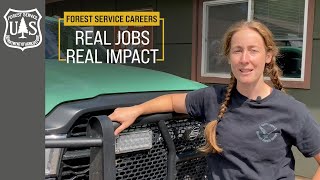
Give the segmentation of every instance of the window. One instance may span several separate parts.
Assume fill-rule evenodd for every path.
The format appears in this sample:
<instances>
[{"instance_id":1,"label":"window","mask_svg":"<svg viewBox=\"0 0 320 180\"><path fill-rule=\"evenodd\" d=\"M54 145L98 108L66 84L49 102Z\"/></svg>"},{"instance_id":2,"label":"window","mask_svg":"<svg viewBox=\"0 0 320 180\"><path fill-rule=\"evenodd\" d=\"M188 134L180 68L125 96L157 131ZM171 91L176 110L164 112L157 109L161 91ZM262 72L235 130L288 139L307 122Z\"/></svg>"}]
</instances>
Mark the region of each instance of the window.
<instances>
[{"instance_id":1,"label":"window","mask_svg":"<svg viewBox=\"0 0 320 180\"><path fill-rule=\"evenodd\" d=\"M314 0L288 0L284 1L278 0L215 0L209 1L195 0L197 5L194 10L194 17L197 13L199 18L194 18L197 32L193 35L198 39L193 43L194 49L198 49L194 53L193 60L197 62L193 64L193 79L205 83L228 83L230 75L230 68L225 58L221 55L222 37L225 32L230 25L240 20L247 20L256 19L266 24L273 33L278 46L280 50L280 57L277 58L277 62L283 73L282 80L286 87L299 88L310 88L311 60Z\"/></svg>"}]
</instances>

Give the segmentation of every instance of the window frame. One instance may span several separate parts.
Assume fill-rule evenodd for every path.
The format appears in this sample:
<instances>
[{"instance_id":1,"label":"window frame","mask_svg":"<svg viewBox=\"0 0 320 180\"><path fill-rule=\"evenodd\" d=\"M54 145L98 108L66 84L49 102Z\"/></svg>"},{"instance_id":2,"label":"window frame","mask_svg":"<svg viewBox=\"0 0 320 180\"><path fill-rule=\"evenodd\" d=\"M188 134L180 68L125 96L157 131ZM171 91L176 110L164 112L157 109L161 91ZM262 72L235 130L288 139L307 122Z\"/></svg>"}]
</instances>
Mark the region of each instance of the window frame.
<instances>
[{"instance_id":1,"label":"window frame","mask_svg":"<svg viewBox=\"0 0 320 180\"><path fill-rule=\"evenodd\" d=\"M211 83L228 84L229 82L230 75L222 77L220 76L208 77L202 75L203 64L202 59L205 48L202 48L203 44L203 38L206 38L201 34L205 33L204 25L205 27L205 20L203 17L205 5L204 3L209 4L224 3L222 2L228 3L232 2L236 3L243 2L248 2L248 19L252 19L253 15L251 12L253 7L254 0L239 0L235 1L225 0L210 1L206 0L193 0L193 26L192 49L192 60L191 79L199 82L206 83ZM315 0L305 0L304 30L303 35L302 63L301 68L301 78L281 78L285 88L293 88L310 89L311 75L312 50L313 32L314 16ZM268 77L267 82L271 83Z\"/></svg>"}]
</instances>

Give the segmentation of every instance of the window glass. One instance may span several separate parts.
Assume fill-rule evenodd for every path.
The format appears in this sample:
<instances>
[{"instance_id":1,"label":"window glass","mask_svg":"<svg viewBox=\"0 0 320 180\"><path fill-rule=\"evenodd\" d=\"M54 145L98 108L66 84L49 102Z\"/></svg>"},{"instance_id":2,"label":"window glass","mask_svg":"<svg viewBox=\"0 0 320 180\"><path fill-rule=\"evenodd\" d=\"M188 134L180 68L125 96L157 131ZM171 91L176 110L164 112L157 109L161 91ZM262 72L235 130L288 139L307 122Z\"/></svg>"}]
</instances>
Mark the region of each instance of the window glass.
<instances>
[{"instance_id":1,"label":"window glass","mask_svg":"<svg viewBox=\"0 0 320 180\"><path fill-rule=\"evenodd\" d=\"M207 24L205 38L204 42L204 46L206 49L204 54L203 54L207 62L205 62L204 67L202 73L210 76L210 73L221 74L229 74L230 70L230 66L228 65L227 61L222 54L221 43L222 38L228 27L234 23L240 20L247 20L248 10L248 2L234 2L230 4L212 4L207 7ZM231 13L226 13L227 12L233 12Z\"/></svg>"},{"instance_id":2,"label":"window glass","mask_svg":"<svg viewBox=\"0 0 320 180\"><path fill-rule=\"evenodd\" d=\"M277 60L278 65L282 69L284 77L293 78L301 78L302 55L303 39L304 15L304 0L288 0L284 1L266 0L254 0L254 18L262 22L268 26L273 33L278 45L280 49L280 56Z\"/></svg>"},{"instance_id":3,"label":"window glass","mask_svg":"<svg viewBox=\"0 0 320 180\"><path fill-rule=\"evenodd\" d=\"M304 61L302 57L303 53L302 53L304 42L304 16L305 0L288 0L284 1L278 0L228 1L219 0L217 1L210 1L204 2L202 46L201 76L208 77L227 77L230 71L230 68L222 54L221 44L222 36L230 25L240 20L247 20L248 16L265 23L272 32L276 41L280 51L280 55L277 59L277 63L283 72L283 78L303 78L303 73Z\"/></svg>"}]
</instances>

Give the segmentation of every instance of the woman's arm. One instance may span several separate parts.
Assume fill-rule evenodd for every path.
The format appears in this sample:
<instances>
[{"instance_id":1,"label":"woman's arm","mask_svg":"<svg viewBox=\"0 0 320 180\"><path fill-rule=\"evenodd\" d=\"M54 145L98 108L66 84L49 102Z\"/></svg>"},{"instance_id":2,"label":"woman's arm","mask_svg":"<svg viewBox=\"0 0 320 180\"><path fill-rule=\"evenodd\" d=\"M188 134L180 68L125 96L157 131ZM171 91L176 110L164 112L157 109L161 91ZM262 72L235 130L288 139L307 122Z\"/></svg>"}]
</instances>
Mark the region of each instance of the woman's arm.
<instances>
[{"instance_id":1,"label":"woman's arm","mask_svg":"<svg viewBox=\"0 0 320 180\"><path fill-rule=\"evenodd\" d=\"M113 113L108 116L112 121L116 121L122 124L114 131L115 136L135 122L134 121L141 115L144 115L156 113L166 112L170 112L187 113L186 107L185 103L186 93L181 93L183 94L171 94L160 96L139 105L132 106L130 107L116 108Z\"/></svg>"},{"instance_id":2,"label":"woman's arm","mask_svg":"<svg viewBox=\"0 0 320 180\"><path fill-rule=\"evenodd\" d=\"M320 180L320 153L318 153L315 157L314 155L315 160L318 162L318 166L319 165L317 170L313 178L313 180Z\"/></svg>"}]
</instances>

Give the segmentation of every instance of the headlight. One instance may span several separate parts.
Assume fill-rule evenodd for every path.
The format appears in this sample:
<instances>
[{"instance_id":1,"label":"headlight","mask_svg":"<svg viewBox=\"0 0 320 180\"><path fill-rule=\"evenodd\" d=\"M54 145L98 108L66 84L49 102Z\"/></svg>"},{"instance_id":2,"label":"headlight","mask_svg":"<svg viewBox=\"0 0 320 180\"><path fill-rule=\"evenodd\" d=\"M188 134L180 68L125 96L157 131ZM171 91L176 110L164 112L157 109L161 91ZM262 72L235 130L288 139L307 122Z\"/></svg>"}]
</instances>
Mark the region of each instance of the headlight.
<instances>
[{"instance_id":1,"label":"headlight","mask_svg":"<svg viewBox=\"0 0 320 180\"><path fill-rule=\"evenodd\" d=\"M152 141L153 137L152 132L151 130L144 130L138 131L137 129L137 131L125 133L121 133L120 135L116 137L115 148L115 154L119 154L124 153L136 151L150 149L152 148Z\"/></svg>"},{"instance_id":2,"label":"headlight","mask_svg":"<svg viewBox=\"0 0 320 180\"><path fill-rule=\"evenodd\" d=\"M62 149L60 148L46 148L45 151L45 176L53 176L57 174L58 169L61 155ZM66 135L49 135L44 137L46 138L44 139L57 139L66 138Z\"/></svg>"}]
</instances>

